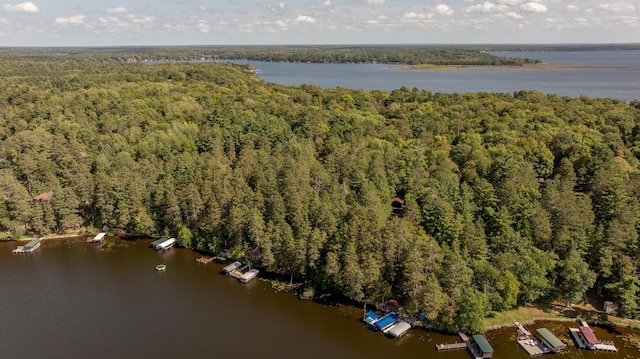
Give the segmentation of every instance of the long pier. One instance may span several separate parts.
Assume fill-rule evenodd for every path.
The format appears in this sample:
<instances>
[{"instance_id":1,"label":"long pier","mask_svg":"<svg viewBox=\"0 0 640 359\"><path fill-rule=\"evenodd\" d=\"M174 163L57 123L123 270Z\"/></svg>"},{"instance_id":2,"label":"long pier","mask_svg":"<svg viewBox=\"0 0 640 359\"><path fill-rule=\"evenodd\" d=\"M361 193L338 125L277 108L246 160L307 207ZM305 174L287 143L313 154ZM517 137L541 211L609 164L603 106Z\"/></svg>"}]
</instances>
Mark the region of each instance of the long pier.
<instances>
[{"instance_id":1,"label":"long pier","mask_svg":"<svg viewBox=\"0 0 640 359\"><path fill-rule=\"evenodd\" d=\"M447 344L449 343L442 344L436 344L436 347L438 351L444 351L462 349L466 348L468 346L464 343L456 342L456 343Z\"/></svg>"},{"instance_id":2,"label":"long pier","mask_svg":"<svg viewBox=\"0 0 640 359\"><path fill-rule=\"evenodd\" d=\"M450 343L442 344L436 344L437 351L442 351L455 350L467 348L475 359L482 359L482 353L479 353L479 350L475 347L466 334L461 331L458 333L461 338L463 342L459 342L448 344Z\"/></svg>"}]
</instances>

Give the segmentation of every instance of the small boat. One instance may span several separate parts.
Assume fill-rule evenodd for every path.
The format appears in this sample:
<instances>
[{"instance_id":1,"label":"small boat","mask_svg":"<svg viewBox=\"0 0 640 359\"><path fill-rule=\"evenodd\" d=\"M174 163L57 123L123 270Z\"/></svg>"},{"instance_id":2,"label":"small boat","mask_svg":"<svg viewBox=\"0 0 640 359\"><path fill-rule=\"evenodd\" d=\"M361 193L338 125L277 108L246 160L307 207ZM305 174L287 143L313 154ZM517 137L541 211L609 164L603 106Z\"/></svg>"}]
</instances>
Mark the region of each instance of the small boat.
<instances>
[{"instance_id":1,"label":"small boat","mask_svg":"<svg viewBox=\"0 0 640 359\"><path fill-rule=\"evenodd\" d=\"M160 264L155 267L157 271L164 271L166 269L166 265L164 264Z\"/></svg>"}]
</instances>

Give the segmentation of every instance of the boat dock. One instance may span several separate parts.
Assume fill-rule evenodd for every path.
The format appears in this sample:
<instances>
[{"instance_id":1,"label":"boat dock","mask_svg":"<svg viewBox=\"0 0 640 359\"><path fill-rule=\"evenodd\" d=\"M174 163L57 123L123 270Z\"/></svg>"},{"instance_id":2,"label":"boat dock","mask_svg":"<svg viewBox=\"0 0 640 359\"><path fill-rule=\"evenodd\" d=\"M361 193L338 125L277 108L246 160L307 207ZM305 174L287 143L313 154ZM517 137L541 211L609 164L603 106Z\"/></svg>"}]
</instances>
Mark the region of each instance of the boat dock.
<instances>
[{"instance_id":1,"label":"boat dock","mask_svg":"<svg viewBox=\"0 0 640 359\"><path fill-rule=\"evenodd\" d=\"M614 343L608 340L600 341L596 338L595 334L593 331L584 320L580 320L580 324L578 328L570 328L570 333L579 349L588 349L600 351L611 352L617 352L618 350Z\"/></svg>"},{"instance_id":2,"label":"boat dock","mask_svg":"<svg viewBox=\"0 0 640 359\"><path fill-rule=\"evenodd\" d=\"M243 265L242 265L231 271L227 273L230 276L234 278L239 279L248 271L250 270L250 266L252 266L248 263Z\"/></svg>"},{"instance_id":3,"label":"boat dock","mask_svg":"<svg viewBox=\"0 0 640 359\"><path fill-rule=\"evenodd\" d=\"M397 314L395 312L391 312L379 318L375 321L374 321L372 325L373 325L374 329L379 330L384 332L388 329L390 328L397 323L399 319Z\"/></svg>"},{"instance_id":4,"label":"boat dock","mask_svg":"<svg viewBox=\"0 0 640 359\"><path fill-rule=\"evenodd\" d=\"M236 261L228 265L223 268L223 272L226 274L229 274L237 269L242 266L242 263L238 261Z\"/></svg>"},{"instance_id":5,"label":"boat dock","mask_svg":"<svg viewBox=\"0 0 640 359\"><path fill-rule=\"evenodd\" d=\"M550 331L546 328L540 328L536 330L545 346L550 350L554 352L559 352L567 348L567 344L564 343L558 338Z\"/></svg>"},{"instance_id":6,"label":"boat dock","mask_svg":"<svg viewBox=\"0 0 640 359\"><path fill-rule=\"evenodd\" d=\"M401 336L405 334L411 327L411 325L404 321L400 320L382 332L385 334L391 337L396 338Z\"/></svg>"},{"instance_id":7,"label":"boat dock","mask_svg":"<svg viewBox=\"0 0 640 359\"><path fill-rule=\"evenodd\" d=\"M197 257L196 262L197 262L205 265L211 262L216 258L214 257L203 257L205 256L198 258Z\"/></svg>"},{"instance_id":8,"label":"boat dock","mask_svg":"<svg viewBox=\"0 0 640 359\"><path fill-rule=\"evenodd\" d=\"M177 242L176 238L168 238L170 239L165 238L161 238L151 243L151 245L154 249L159 251L164 250L165 250L174 246Z\"/></svg>"},{"instance_id":9,"label":"boat dock","mask_svg":"<svg viewBox=\"0 0 640 359\"><path fill-rule=\"evenodd\" d=\"M524 327L520 322L514 321L514 325L516 326L518 333L517 341L520 346L531 356L536 356L541 355L548 352L548 349L544 345L544 344L537 340L535 336Z\"/></svg>"},{"instance_id":10,"label":"boat dock","mask_svg":"<svg viewBox=\"0 0 640 359\"><path fill-rule=\"evenodd\" d=\"M586 349L586 344L578 328L570 328L569 330L575 342L579 349Z\"/></svg>"},{"instance_id":11,"label":"boat dock","mask_svg":"<svg viewBox=\"0 0 640 359\"><path fill-rule=\"evenodd\" d=\"M617 352L618 350L617 348L612 341L609 341L605 340L595 345L595 350L600 351L613 352Z\"/></svg>"},{"instance_id":12,"label":"boat dock","mask_svg":"<svg viewBox=\"0 0 640 359\"><path fill-rule=\"evenodd\" d=\"M487 358L492 356L493 350L489 344L483 336L479 335L477 341L475 336L473 335L475 342L470 339L463 331L457 332L462 340L462 343L457 342L449 344L450 343L442 344L436 344L437 351L442 351L455 350L467 348L471 354L473 358L478 359ZM487 351L486 353L483 353L481 346L484 346Z\"/></svg>"},{"instance_id":13,"label":"boat dock","mask_svg":"<svg viewBox=\"0 0 640 359\"><path fill-rule=\"evenodd\" d=\"M12 251L12 253L31 253L35 251L41 246L41 241L45 238L41 237L43 238L34 239L30 241L26 244L23 246L19 246Z\"/></svg>"},{"instance_id":14,"label":"boat dock","mask_svg":"<svg viewBox=\"0 0 640 359\"><path fill-rule=\"evenodd\" d=\"M241 283L246 283L252 280L253 279L258 275L259 271L260 270L253 268L255 269L250 269L242 274L239 278L238 278Z\"/></svg>"},{"instance_id":15,"label":"boat dock","mask_svg":"<svg viewBox=\"0 0 640 359\"><path fill-rule=\"evenodd\" d=\"M447 344L449 343L441 344L436 344L436 347L438 351L442 351L455 350L467 348L467 344L457 342L455 343Z\"/></svg>"},{"instance_id":16,"label":"boat dock","mask_svg":"<svg viewBox=\"0 0 640 359\"><path fill-rule=\"evenodd\" d=\"M482 359L483 357L482 353L479 348L478 348L474 345L466 334L461 331L457 333L459 334L459 335L470 352L473 358L478 359Z\"/></svg>"}]
</instances>

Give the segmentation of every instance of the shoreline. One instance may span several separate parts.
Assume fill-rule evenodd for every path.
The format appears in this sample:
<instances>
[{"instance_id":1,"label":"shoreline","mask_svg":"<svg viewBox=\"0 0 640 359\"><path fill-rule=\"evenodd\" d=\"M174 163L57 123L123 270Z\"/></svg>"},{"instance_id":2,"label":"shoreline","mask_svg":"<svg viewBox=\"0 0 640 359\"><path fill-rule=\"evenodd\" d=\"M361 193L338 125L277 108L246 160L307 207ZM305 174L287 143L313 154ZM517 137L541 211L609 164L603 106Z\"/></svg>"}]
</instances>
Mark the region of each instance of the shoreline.
<instances>
[{"instance_id":1,"label":"shoreline","mask_svg":"<svg viewBox=\"0 0 640 359\"><path fill-rule=\"evenodd\" d=\"M485 318L484 332L512 327L514 320L527 325L540 321L565 322L574 322L581 318L592 325L636 329L640 329L640 320L620 317L615 317L611 321L611 315L597 309L591 305L574 305L570 308L552 305L544 309L532 306L523 306L511 311L495 313L500 317L494 321L489 318ZM323 294L317 297L303 298L284 281L279 280L277 274L269 273L276 276L266 279L274 289L284 291L303 300L322 301L324 296L332 298L326 304L334 306L341 304L349 306L359 310L359 305L347 298L337 298L331 294ZM39 237L33 237L14 239L7 239L3 241L27 241L39 238L45 238L42 240L62 240L76 238L88 239L94 235L87 232L81 232L86 234L77 233L61 234ZM439 328L432 323L426 323L415 317L401 316L413 325L428 330L433 330L441 332L447 332L445 329ZM377 303L367 302L368 305L381 310L387 310L384 303ZM201 253L192 249L188 249L196 253ZM294 288L298 288L299 283Z\"/></svg>"},{"instance_id":2,"label":"shoreline","mask_svg":"<svg viewBox=\"0 0 640 359\"><path fill-rule=\"evenodd\" d=\"M418 71L505 71L528 70L534 71L545 70L569 70L592 69L628 69L637 68L637 66L594 65L582 65L574 64L552 63L541 63L537 64L509 65L431 65L427 64L421 65L406 65L390 66L391 69Z\"/></svg>"}]
</instances>

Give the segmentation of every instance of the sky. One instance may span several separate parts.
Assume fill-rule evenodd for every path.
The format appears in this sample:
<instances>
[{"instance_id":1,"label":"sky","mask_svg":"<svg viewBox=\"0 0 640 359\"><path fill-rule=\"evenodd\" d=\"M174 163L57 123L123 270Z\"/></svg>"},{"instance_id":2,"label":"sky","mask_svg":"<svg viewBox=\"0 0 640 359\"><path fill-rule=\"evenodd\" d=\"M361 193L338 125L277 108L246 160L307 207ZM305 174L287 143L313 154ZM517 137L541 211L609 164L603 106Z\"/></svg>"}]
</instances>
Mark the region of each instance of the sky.
<instances>
[{"instance_id":1,"label":"sky","mask_svg":"<svg viewBox=\"0 0 640 359\"><path fill-rule=\"evenodd\" d=\"M53 0L42 0L7 2L0 1L0 46L139 46L184 45L369 44L423 44L618 43L640 43L640 0L348 0Z\"/></svg>"}]
</instances>

